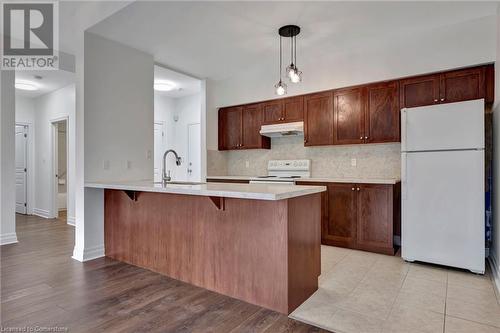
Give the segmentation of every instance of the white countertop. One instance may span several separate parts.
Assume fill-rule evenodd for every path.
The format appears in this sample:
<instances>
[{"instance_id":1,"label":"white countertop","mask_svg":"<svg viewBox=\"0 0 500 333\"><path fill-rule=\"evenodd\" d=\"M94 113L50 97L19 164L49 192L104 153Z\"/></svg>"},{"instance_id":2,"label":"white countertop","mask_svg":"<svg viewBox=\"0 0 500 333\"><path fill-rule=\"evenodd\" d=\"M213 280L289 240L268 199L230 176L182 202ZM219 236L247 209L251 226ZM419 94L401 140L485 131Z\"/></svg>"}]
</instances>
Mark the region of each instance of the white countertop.
<instances>
[{"instance_id":1,"label":"white countertop","mask_svg":"<svg viewBox=\"0 0 500 333\"><path fill-rule=\"evenodd\" d=\"M312 177L310 178L305 178L297 179L297 181L318 182L346 183L384 184L395 184L400 181L400 179L394 178L339 178L317 177ZM249 180L257 176L207 176L207 179L229 180Z\"/></svg>"},{"instance_id":2,"label":"white countertop","mask_svg":"<svg viewBox=\"0 0 500 333\"><path fill-rule=\"evenodd\" d=\"M165 185L151 181L116 182L93 182L85 183L85 187L94 188L124 190L150 192L207 196L263 200L279 200L302 196L326 191L326 186L321 186L278 185L270 184L245 184L223 183L206 183L194 185L178 184L169 184Z\"/></svg>"}]
</instances>

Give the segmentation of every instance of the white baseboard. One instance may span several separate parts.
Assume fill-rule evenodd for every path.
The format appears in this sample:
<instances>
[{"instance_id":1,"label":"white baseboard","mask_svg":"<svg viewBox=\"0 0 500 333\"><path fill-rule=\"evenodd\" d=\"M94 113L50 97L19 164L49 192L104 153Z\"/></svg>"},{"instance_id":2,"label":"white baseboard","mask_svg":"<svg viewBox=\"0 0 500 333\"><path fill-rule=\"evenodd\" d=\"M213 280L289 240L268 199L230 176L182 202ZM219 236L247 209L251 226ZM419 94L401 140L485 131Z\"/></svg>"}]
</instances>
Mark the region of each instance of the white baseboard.
<instances>
[{"instance_id":1,"label":"white baseboard","mask_svg":"<svg viewBox=\"0 0 500 333\"><path fill-rule=\"evenodd\" d=\"M52 218L49 211L37 208L34 208L33 211L33 215L35 215L44 218L48 218L46 219Z\"/></svg>"},{"instance_id":2,"label":"white baseboard","mask_svg":"<svg viewBox=\"0 0 500 333\"><path fill-rule=\"evenodd\" d=\"M75 217L71 216L67 216L67 224L73 226L75 226Z\"/></svg>"},{"instance_id":3,"label":"white baseboard","mask_svg":"<svg viewBox=\"0 0 500 333\"><path fill-rule=\"evenodd\" d=\"M16 233L9 233L5 234L0 234L0 245L4 245L16 243L18 242L17 235Z\"/></svg>"},{"instance_id":4,"label":"white baseboard","mask_svg":"<svg viewBox=\"0 0 500 333\"><path fill-rule=\"evenodd\" d=\"M89 248L81 249L80 249L75 246L72 258L78 261L83 262L106 256L105 255L105 251L104 244L102 245Z\"/></svg>"},{"instance_id":5,"label":"white baseboard","mask_svg":"<svg viewBox=\"0 0 500 333\"><path fill-rule=\"evenodd\" d=\"M496 287L497 295L500 295L500 268L499 263L497 259L493 254L493 250L488 258L492 272L492 277L494 286Z\"/></svg>"}]
</instances>

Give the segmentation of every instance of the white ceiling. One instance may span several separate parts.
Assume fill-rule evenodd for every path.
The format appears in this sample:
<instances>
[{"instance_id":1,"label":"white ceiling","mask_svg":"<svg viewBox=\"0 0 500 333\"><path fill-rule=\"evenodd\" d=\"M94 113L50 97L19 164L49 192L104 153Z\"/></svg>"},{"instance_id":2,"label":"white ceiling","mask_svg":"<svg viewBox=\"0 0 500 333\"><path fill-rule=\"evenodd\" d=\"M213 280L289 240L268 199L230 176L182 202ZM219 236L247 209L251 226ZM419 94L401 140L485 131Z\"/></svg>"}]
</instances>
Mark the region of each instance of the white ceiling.
<instances>
[{"instance_id":1,"label":"white ceiling","mask_svg":"<svg viewBox=\"0 0 500 333\"><path fill-rule=\"evenodd\" d=\"M388 39L391 35L433 29L496 14L497 3L492 2L280 2L134 2L92 27L91 32L136 48L153 55L156 62L196 77L217 80L228 78L248 68L265 63L276 63L279 44L277 30L281 25L294 24L301 26L302 31L298 38L298 63L301 56L311 58L321 54L344 52L366 42L376 43L377 39Z\"/></svg>"},{"instance_id":2,"label":"white ceiling","mask_svg":"<svg viewBox=\"0 0 500 333\"><path fill-rule=\"evenodd\" d=\"M197 79L191 77L168 69L161 66L155 65L154 70L154 81L166 81L173 84L175 87L175 89L170 91L155 91L155 95L156 94L173 98L177 98L192 95L201 92L201 81Z\"/></svg>"},{"instance_id":3,"label":"white ceiling","mask_svg":"<svg viewBox=\"0 0 500 333\"><path fill-rule=\"evenodd\" d=\"M59 70L26 71L16 71L15 77L16 81L19 80L28 81L38 86L40 88L35 91L29 91L16 89L16 95L24 97L33 98L40 96L59 89L75 82L75 74L67 71ZM35 76L41 76L43 79L36 79Z\"/></svg>"}]
</instances>

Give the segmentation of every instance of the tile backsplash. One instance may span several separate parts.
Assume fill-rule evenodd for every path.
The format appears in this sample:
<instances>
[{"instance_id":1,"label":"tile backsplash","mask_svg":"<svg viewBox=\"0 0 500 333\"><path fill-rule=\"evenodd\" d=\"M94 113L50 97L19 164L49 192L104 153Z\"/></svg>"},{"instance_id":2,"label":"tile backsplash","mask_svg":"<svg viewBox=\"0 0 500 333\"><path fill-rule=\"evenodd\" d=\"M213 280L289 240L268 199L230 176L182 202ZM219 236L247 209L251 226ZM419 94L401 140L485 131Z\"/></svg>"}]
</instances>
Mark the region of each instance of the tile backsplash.
<instances>
[{"instance_id":1,"label":"tile backsplash","mask_svg":"<svg viewBox=\"0 0 500 333\"><path fill-rule=\"evenodd\" d=\"M400 143L356 145L313 147L303 147L303 137L289 137L287 138L273 138L271 144L272 150L247 150L218 152L213 150L207 152L207 174L211 176L234 175L265 175L267 171L267 161L273 159L312 159L312 177L330 177L335 178L339 177L368 178L400 178L400 153L401 147ZM356 159L356 166L351 165L352 159Z\"/></svg>"}]
</instances>

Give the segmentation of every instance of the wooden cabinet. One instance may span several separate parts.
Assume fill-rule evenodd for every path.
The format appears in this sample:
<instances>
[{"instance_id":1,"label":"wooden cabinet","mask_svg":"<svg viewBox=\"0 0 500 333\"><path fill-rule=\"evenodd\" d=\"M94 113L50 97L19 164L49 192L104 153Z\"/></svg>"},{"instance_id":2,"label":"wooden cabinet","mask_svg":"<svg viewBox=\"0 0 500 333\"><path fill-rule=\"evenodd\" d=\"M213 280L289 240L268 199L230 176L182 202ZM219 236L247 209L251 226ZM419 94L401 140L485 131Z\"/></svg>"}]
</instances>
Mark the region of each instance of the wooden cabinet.
<instances>
[{"instance_id":1,"label":"wooden cabinet","mask_svg":"<svg viewBox=\"0 0 500 333\"><path fill-rule=\"evenodd\" d=\"M264 124L272 124L286 122L295 122L303 120L304 100L304 96L298 96L296 97L291 97L267 102L263 103L264 113Z\"/></svg>"},{"instance_id":2,"label":"wooden cabinet","mask_svg":"<svg viewBox=\"0 0 500 333\"><path fill-rule=\"evenodd\" d=\"M366 143L373 143L396 142L400 141L400 119L399 96L399 83L395 81L367 85L366 90L365 124L364 133L364 139Z\"/></svg>"},{"instance_id":3,"label":"wooden cabinet","mask_svg":"<svg viewBox=\"0 0 500 333\"><path fill-rule=\"evenodd\" d=\"M305 146L329 145L333 144L333 122L334 118L333 111L333 92L324 92L321 93L306 95L304 99L304 142Z\"/></svg>"},{"instance_id":4,"label":"wooden cabinet","mask_svg":"<svg viewBox=\"0 0 500 333\"><path fill-rule=\"evenodd\" d=\"M426 76L422 76L406 79L400 81L400 102L401 108L406 107L406 108L429 105L438 103L439 99L439 87L440 81L438 75L430 75Z\"/></svg>"},{"instance_id":5,"label":"wooden cabinet","mask_svg":"<svg viewBox=\"0 0 500 333\"><path fill-rule=\"evenodd\" d=\"M470 100L484 98L485 96L485 66L477 68L447 72L440 75L440 103L447 103Z\"/></svg>"},{"instance_id":6,"label":"wooden cabinet","mask_svg":"<svg viewBox=\"0 0 500 333\"><path fill-rule=\"evenodd\" d=\"M343 89L334 91L333 97L334 99L334 144L355 144L364 142L364 115L363 88L354 88L352 89Z\"/></svg>"},{"instance_id":7,"label":"wooden cabinet","mask_svg":"<svg viewBox=\"0 0 500 333\"><path fill-rule=\"evenodd\" d=\"M270 148L270 138L264 138L258 133L262 124L273 124L287 122L304 121L304 146L313 146L395 142L400 142L400 109L414 107L484 98L486 103L494 103L494 68L492 64L432 74L410 77L392 81L369 84L300 96L288 97L260 103L223 108L219 114L219 150Z\"/></svg>"},{"instance_id":8,"label":"wooden cabinet","mask_svg":"<svg viewBox=\"0 0 500 333\"><path fill-rule=\"evenodd\" d=\"M393 255L394 251L393 236L399 232L401 222L399 213L400 209L400 183L394 184L364 184L342 183L325 183L298 181L297 185L308 185L327 186L327 191L322 193L322 231L321 236L322 244L363 250Z\"/></svg>"},{"instance_id":9,"label":"wooden cabinet","mask_svg":"<svg viewBox=\"0 0 500 333\"><path fill-rule=\"evenodd\" d=\"M241 140L242 118L242 107L231 107L227 108L219 109L219 150L225 150L236 149L240 148Z\"/></svg>"},{"instance_id":10,"label":"wooden cabinet","mask_svg":"<svg viewBox=\"0 0 500 333\"><path fill-rule=\"evenodd\" d=\"M389 185L371 184L360 184L355 188L358 195L357 218L357 227L356 248L365 250L384 253L393 254L393 227L394 223L393 214L393 186Z\"/></svg>"},{"instance_id":11,"label":"wooden cabinet","mask_svg":"<svg viewBox=\"0 0 500 333\"><path fill-rule=\"evenodd\" d=\"M263 121L263 111L262 104L253 104L251 105L223 108L219 110L219 150L248 149L270 148L270 138L261 136L259 132Z\"/></svg>"},{"instance_id":12,"label":"wooden cabinet","mask_svg":"<svg viewBox=\"0 0 500 333\"><path fill-rule=\"evenodd\" d=\"M477 99L484 98L487 103L491 103L491 92L494 84L491 75L492 65L450 71L400 80L400 100L401 108L406 107L413 107L444 103L449 103Z\"/></svg>"}]
</instances>

